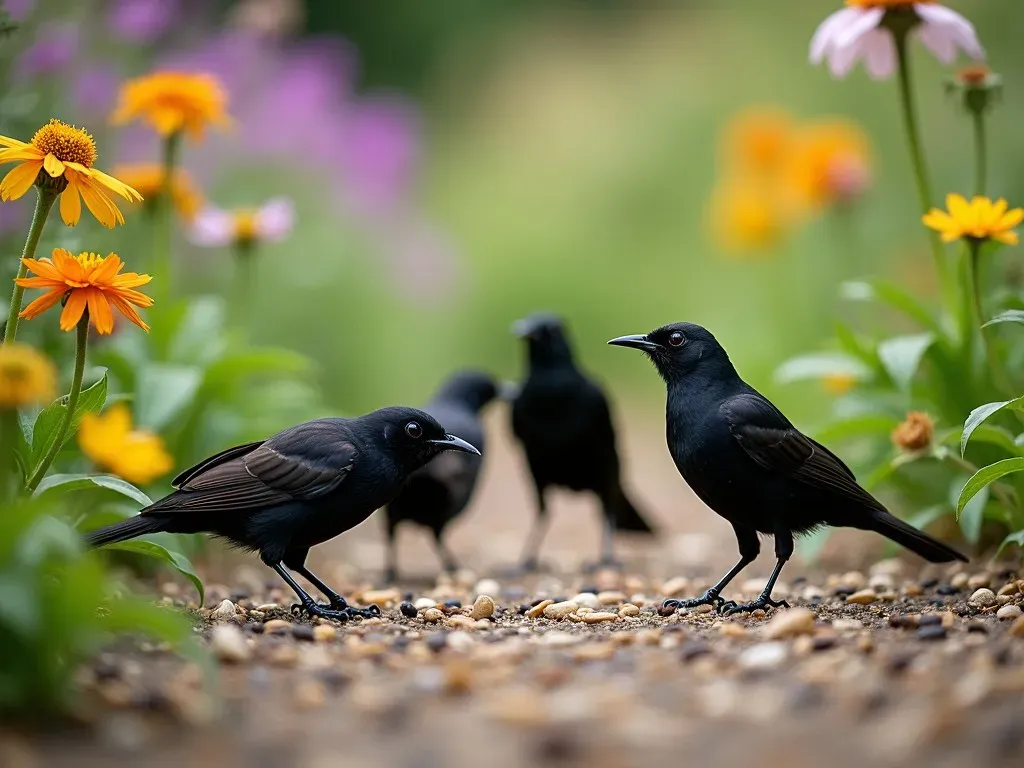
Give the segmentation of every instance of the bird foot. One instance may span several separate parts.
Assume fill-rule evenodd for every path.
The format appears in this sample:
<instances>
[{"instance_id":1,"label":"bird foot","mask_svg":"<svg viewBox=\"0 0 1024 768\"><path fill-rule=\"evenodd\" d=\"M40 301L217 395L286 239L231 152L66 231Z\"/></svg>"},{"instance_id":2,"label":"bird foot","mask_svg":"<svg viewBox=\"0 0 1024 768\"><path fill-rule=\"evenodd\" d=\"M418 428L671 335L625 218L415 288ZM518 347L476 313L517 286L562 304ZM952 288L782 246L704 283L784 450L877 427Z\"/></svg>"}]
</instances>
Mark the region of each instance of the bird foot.
<instances>
[{"instance_id":1,"label":"bird foot","mask_svg":"<svg viewBox=\"0 0 1024 768\"><path fill-rule=\"evenodd\" d=\"M299 603L291 606L292 614L298 617L302 616L307 617L316 616L345 623L351 620L358 619L379 617L382 615L379 607L374 604L364 608L358 608L350 606L345 603L325 605L310 601L309 603Z\"/></svg>"},{"instance_id":2,"label":"bird foot","mask_svg":"<svg viewBox=\"0 0 1024 768\"><path fill-rule=\"evenodd\" d=\"M766 611L770 608L777 608L782 607L788 609L790 606L786 600L776 601L766 594L762 594L754 601L746 603L737 603L734 601L724 601L718 607L718 612L725 616L746 612L752 612L760 609Z\"/></svg>"},{"instance_id":3,"label":"bird foot","mask_svg":"<svg viewBox=\"0 0 1024 768\"><path fill-rule=\"evenodd\" d=\"M723 601L717 591L709 589L704 594L697 598L685 600L669 599L664 601L662 605L662 609L694 608L703 605L709 605L716 607Z\"/></svg>"},{"instance_id":4,"label":"bird foot","mask_svg":"<svg viewBox=\"0 0 1024 768\"><path fill-rule=\"evenodd\" d=\"M583 564L581 569L583 573L589 574L602 570L610 570L621 571L625 570L625 566L623 562L608 554L595 562L588 562Z\"/></svg>"}]
</instances>

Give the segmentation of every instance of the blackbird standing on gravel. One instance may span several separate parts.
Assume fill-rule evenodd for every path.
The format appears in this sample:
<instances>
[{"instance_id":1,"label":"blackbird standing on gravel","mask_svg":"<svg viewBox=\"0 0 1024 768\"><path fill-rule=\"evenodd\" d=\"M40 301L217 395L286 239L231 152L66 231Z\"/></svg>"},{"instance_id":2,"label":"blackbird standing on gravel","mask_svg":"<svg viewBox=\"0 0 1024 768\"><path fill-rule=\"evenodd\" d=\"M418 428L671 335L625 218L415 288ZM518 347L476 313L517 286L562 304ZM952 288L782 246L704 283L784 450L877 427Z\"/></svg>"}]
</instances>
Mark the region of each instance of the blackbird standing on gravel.
<instances>
[{"instance_id":1,"label":"blackbird standing on gravel","mask_svg":"<svg viewBox=\"0 0 1024 768\"><path fill-rule=\"evenodd\" d=\"M207 532L224 538L240 548L258 552L262 561L278 573L301 599L292 611L338 620L381 615L378 607L354 608L304 566L309 549L358 525L397 494L408 475L444 451L451 450L480 455L475 446L447 432L432 416L412 408L388 407L357 418L321 418L289 428L268 439L231 448L209 458L176 477L171 485L178 490L141 511L139 515L87 534L86 539L91 546L101 546L156 532L190 533ZM329 605L318 604L290 575L286 567L306 577L329 601Z\"/></svg>"},{"instance_id":2,"label":"blackbird standing on gravel","mask_svg":"<svg viewBox=\"0 0 1024 768\"><path fill-rule=\"evenodd\" d=\"M741 379L720 344L709 331L692 323L675 323L642 335L622 336L607 343L639 349L649 356L667 385L667 437L669 450L682 477L708 507L733 524L741 557L735 566L700 598L684 601L667 600L665 606L688 607L710 604L727 614L788 605L783 601L774 601L770 594L783 567L794 551L794 534L809 533L823 526L850 527L878 532L932 562L967 561L962 554L896 518L858 484L850 469L825 447L798 431L773 404ZM777 563L759 599L745 604L723 601L720 594L727 584L760 553L758 534L774 535Z\"/></svg>"},{"instance_id":3,"label":"blackbird standing on gravel","mask_svg":"<svg viewBox=\"0 0 1024 768\"><path fill-rule=\"evenodd\" d=\"M549 486L561 486L576 491L592 491L601 499L604 523L601 564L614 564L613 537L616 530L652 533L652 529L626 495L621 485L619 457L608 403L603 391L576 366L563 323L558 318L548 315L535 315L515 323L512 330L527 342L529 368L527 377L512 403L512 428L523 447L536 489L538 513L525 548L522 567L530 571L537 567L537 555L549 522L544 495Z\"/></svg>"},{"instance_id":4,"label":"blackbird standing on gravel","mask_svg":"<svg viewBox=\"0 0 1024 768\"><path fill-rule=\"evenodd\" d=\"M482 465L482 457L466 453L450 452L439 456L411 474L399 494L383 509L388 531L388 562L385 577L390 584L397 580L395 545L396 528L401 521L409 521L429 528L433 533L437 551L445 570L450 572L457 569L457 562L445 545L442 536L447 525L463 512L471 499ZM457 433L480 450L484 451L484 431L479 419L479 411L498 396L498 388L493 378L483 372L463 371L453 375L442 386L435 396L423 409L448 429Z\"/></svg>"}]
</instances>

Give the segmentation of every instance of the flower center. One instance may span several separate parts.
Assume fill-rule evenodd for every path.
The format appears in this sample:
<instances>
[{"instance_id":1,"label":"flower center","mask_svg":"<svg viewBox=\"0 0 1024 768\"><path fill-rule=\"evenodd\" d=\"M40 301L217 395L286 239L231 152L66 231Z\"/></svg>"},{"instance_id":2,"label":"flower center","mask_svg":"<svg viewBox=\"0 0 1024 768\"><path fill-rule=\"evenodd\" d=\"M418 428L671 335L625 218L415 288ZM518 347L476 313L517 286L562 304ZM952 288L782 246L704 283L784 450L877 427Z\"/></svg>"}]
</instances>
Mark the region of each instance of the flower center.
<instances>
[{"instance_id":1,"label":"flower center","mask_svg":"<svg viewBox=\"0 0 1024 768\"><path fill-rule=\"evenodd\" d=\"M256 239L257 233L257 221L256 212L252 210L244 209L235 212L234 217L235 239L242 242L249 242Z\"/></svg>"},{"instance_id":2,"label":"flower center","mask_svg":"<svg viewBox=\"0 0 1024 768\"><path fill-rule=\"evenodd\" d=\"M25 381L30 378L32 370L30 365L26 361L20 360L9 359L0 362L0 380L12 383Z\"/></svg>"},{"instance_id":3,"label":"flower center","mask_svg":"<svg viewBox=\"0 0 1024 768\"><path fill-rule=\"evenodd\" d=\"M44 153L52 154L62 162L75 162L87 168L91 168L97 157L96 147L92 136L85 131L52 118L48 123L37 131L30 143Z\"/></svg>"},{"instance_id":4,"label":"flower center","mask_svg":"<svg viewBox=\"0 0 1024 768\"><path fill-rule=\"evenodd\" d=\"M104 263L107 258L99 254L90 252L82 252L75 257L79 264L86 269L90 269L98 266Z\"/></svg>"},{"instance_id":5,"label":"flower center","mask_svg":"<svg viewBox=\"0 0 1024 768\"><path fill-rule=\"evenodd\" d=\"M984 84L991 73L990 69L983 65L976 65L963 68L958 74L959 80L964 84L976 86Z\"/></svg>"},{"instance_id":6,"label":"flower center","mask_svg":"<svg viewBox=\"0 0 1024 768\"><path fill-rule=\"evenodd\" d=\"M888 8L911 8L915 5L934 2L936 0L846 0L846 5L863 8L873 8L877 7Z\"/></svg>"}]
</instances>

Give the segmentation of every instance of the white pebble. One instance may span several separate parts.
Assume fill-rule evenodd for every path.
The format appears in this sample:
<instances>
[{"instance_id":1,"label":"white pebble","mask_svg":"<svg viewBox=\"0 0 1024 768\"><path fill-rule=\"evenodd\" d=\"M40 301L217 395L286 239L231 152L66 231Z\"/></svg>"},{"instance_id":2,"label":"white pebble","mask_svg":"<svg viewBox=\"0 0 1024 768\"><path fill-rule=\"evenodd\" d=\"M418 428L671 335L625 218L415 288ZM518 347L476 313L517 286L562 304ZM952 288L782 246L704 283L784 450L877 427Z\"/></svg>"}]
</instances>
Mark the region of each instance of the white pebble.
<instances>
[{"instance_id":1,"label":"white pebble","mask_svg":"<svg viewBox=\"0 0 1024 768\"><path fill-rule=\"evenodd\" d=\"M495 579L485 578L479 580L476 584L473 591L477 594L490 595L498 595L501 591L501 585Z\"/></svg>"},{"instance_id":2,"label":"white pebble","mask_svg":"<svg viewBox=\"0 0 1024 768\"><path fill-rule=\"evenodd\" d=\"M422 597L417 599L414 603L414 607L418 610L425 610L430 608L434 608L437 604L435 600L427 597Z\"/></svg>"},{"instance_id":3,"label":"white pebble","mask_svg":"<svg viewBox=\"0 0 1024 768\"><path fill-rule=\"evenodd\" d=\"M571 602L577 603L579 605L595 610L599 608L601 604L596 593L588 592L584 592L578 594L571 599Z\"/></svg>"},{"instance_id":4,"label":"white pebble","mask_svg":"<svg viewBox=\"0 0 1024 768\"><path fill-rule=\"evenodd\" d=\"M985 588L978 588L971 596L968 601L969 604L976 607L989 607L996 604L996 595L991 589Z\"/></svg>"},{"instance_id":5,"label":"white pebble","mask_svg":"<svg viewBox=\"0 0 1024 768\"><path fill-rule=\"evenodd\" d=\"M557 620L563 619L577 611L580 606L571 600L558 603L553 603L547 606L543 610L543 615L545 618Z\"/></svg>"},{"instance_id":6,"label":"white pebble","mask_svg":"<svg viewBox=\"0 0 1024 768\"><path fill-rule=\"evenodd\" d=\"M996 614L1000 620L1013 620L1021 617L1024 613L1020 606L1008 604L1001 607Z\"/></svg>"},{"instance_id":7,"label":"white pebble","mask_svg":"<svg viewBox=\"0 0 1024 768\"><path fill-rule=\"evenodd\" d=\"M799 635L814 634L816 616L813 612L805 608L797 607L777 613L765 627L764 632L766 638L773 640L782 639Z\"/></svg>"},{"instance_id":8,"label":"white pebble","mask_svg":"<svg viewBox=\"0 0 1024 768\"><path fill-rule=\"evenodd\" d=\"M228 624L214 626L211 635L211 648L219 660L229 663L241 663L247 661L251 656L251 651L242 633L236 626Z\"/></svg>"},{"instance_id":9,"label":"white pebble","mask_svg":"<svg viewBox=\"0 0 1024 768\"><path fill-rule=\"evenodd\" d=\"M234 617L236 613L236 607L230 600L225 599L211 612L211 619L218 621L225 621Z\"/></svg>"},{"instance_id":10,"label":"white pebble","mask_svg":"<svg viewBox=\"0 0 1024 768\"><path fill-rule=\"evenodd\" d=\"M788 654L788 649L786 644L782 642L770 642L753 646L742 652L738 658L738 662L741 668L749 670L763 670L775 668L784 662Z\"/></svg>"}]
</instances>

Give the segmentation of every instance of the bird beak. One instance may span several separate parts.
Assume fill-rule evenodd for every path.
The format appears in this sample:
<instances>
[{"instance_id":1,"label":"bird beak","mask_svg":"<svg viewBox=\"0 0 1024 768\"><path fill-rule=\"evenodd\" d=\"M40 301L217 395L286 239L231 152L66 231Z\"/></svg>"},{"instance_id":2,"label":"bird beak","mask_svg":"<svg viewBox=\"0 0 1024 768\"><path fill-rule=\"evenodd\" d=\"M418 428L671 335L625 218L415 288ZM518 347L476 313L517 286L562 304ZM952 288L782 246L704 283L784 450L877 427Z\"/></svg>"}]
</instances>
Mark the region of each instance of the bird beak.
<instances>
[{"instance_id":1,"label":"bird beak","mask_svg":"<svg viewBox=\"0 0 1024 768\"><path fill-rule=\"evenodd\" d=\"M531 337L535 330L534 324L528 319L524 318L516 321L512 324L510 330L512 334L522 339L527 339Z\"/></svg>"},{"instance_id":2,"label":"bird beak","mask_svg":"<svg viewBox=\"0 0 1024 768\"><path fill-rule=\"evenodd\" d=\"M499 384L498 391L498 397L502 400L510 402L514 400L518 397L520 390L520 385L514 382L508 381L504 381Z\"/></svg>"},{"instance_id":3,"label":"bird beak","mask_svg":"<svg viewBox=\"0 0 1024 768\"><path fill-rule=\"evenodd\" d=\"M660 345L650 341L646 335L626 335L609 340L606 344L627 347L638 349L647 352L653 352L660 349Z\"/></svg>"},{"instance_id":4,"label":"bird beak","mask_svg":"<svg viewBox=\"0 0 1024 768\"><path fill-rule=\"evenodd\" d=\"M430 440L429 443L439 446L442 450L453 450L481 456L480 451L470 443L456 436L447 433L444 438L436 440Z\"/></svg>"}]
</instances>

